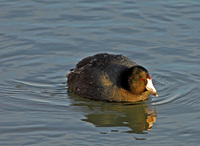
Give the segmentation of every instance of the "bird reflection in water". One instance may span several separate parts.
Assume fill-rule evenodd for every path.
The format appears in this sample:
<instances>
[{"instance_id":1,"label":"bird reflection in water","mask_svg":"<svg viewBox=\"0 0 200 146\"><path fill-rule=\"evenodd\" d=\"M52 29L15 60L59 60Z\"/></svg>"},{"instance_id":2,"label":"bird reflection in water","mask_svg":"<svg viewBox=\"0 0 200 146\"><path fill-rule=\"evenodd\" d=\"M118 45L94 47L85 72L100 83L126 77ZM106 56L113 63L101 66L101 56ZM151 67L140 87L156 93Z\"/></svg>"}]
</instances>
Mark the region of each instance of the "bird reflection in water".
<instances>
[{"instance_id":1,"label":"bird reflection in water","mask_svg":"<svg viewBox=\"0 0 200 146\"><path fill-rule=\"evenodd\" d=\"M151 130L153 126L153 125L156 121L157 114L156 110L150 107L144 102L140 102L135 104L121 103L115 103L100 101L87 100L87 102L84 102L74 103L73 106L80 106L82 109L84 105L84 107L87 106L89 110L85 110L85 107L84 110L84 114L85 118L81 120L84 121L94 124L97 127L109 127L114 128L115 126L115 129L110 131L111 132L118 132L133 133L146 134L147 130ZM128 131L118 131L119 127L124 127L128 128ZM104 133L105 134L108 132Z\"/></svg>"}]
</instances>

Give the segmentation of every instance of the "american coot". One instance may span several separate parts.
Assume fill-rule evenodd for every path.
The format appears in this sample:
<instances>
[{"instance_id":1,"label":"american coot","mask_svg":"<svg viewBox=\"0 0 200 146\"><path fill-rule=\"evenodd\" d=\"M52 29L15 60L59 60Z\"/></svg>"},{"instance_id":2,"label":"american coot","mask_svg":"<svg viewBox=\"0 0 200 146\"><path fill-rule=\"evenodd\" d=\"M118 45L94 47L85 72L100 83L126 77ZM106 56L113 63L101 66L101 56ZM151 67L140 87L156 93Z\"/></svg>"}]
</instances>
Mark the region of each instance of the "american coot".
<instances>
[{"instance_id":1,"label":"american coot","mask_svg":"<svg viewBox=\"0 0 200 146\"><path fill-rule=\"evenodd\" d=\"M152 93L157 97L158 95L156 90L153 85L152 80L147 70L143 67L134 62L128 58L122 55L116 55L104 53L96 54L97 55L87 57L82 60L77 64L75 69L70 71L67 75L68 79L67 81L69 89L76 94L80 96L92 99L98 100L102 100L120 102L134 102L147 99Z\"/></svg>"}]
</instances>

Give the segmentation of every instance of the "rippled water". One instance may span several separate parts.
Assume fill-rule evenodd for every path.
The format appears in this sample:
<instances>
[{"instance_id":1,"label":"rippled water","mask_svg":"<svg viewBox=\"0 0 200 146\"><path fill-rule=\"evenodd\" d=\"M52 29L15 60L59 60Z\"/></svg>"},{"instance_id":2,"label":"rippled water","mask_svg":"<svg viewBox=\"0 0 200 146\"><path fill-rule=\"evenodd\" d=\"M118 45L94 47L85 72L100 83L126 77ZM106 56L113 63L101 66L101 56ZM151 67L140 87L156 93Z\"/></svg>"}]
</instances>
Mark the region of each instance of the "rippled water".
<instances>
[{"instance_id":1,"label":"rippled water","mask_svg":"<svg viewBox=\"0 0 200 146\"><path fill-rule=\"evenodd\" d=\"M0 145L124 145L199 145L200 125L200 89L199 85L200 79L200 3L194 0L188 1L135 1L127 0L122 2L114 0L107 1L81 0L55 1L51 0L15 1L3 0L0 4L0 124ZM90 100L68 93L65 74L82 58L100 52L122 54L139 63L149 70L160 98L152 97L147 101L136 104L124 104Z\"/></svg>"}]
</instances>

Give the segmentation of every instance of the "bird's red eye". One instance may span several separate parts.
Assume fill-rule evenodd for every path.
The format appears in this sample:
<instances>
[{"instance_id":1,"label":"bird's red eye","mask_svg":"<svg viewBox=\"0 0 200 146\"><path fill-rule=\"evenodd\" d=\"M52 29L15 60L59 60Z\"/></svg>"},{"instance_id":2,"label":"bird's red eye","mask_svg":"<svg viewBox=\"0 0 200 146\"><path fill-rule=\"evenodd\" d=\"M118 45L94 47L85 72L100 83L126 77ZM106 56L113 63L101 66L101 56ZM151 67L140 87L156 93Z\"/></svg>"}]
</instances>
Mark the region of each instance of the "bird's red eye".
<instances>
[{"instance_id":1,"label":"bird's red eye","mask_svg":"<svg viewBox=\"0 0 200 146\"><path fill-rule=\"evenodd\" d=\"M143 81L145 80L141 78L140 80Z\"/></svg>"}]
</instances>

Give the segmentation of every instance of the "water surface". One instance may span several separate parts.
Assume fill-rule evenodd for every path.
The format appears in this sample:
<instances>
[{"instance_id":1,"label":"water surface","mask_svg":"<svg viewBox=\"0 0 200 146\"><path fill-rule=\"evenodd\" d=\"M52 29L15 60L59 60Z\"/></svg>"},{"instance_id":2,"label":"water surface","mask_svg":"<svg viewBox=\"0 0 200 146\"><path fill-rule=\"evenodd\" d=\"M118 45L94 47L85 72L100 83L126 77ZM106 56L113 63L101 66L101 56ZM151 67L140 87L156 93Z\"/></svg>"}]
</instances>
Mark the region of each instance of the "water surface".
<instances>
[{"instance_id":1,"label":"water surface","mask_svg":"<svg viewBox=\"0 0 200 146\"><path fill-rule=\"evenodd\" d=\"M23 0L17 1L3 0L0 5L0 104L0 145L116 145L199 145L200 125L200 103L199 99L200 65L200 3L194 0L188 1L135 1L127 0L122 2L114 0L106 1L79 0L57 1L38 0L27 1ZM142 102L136 104L112 103L101 101L94 101L77 96L67 90L65 74L82 58L100 52L105 52L124 55L147 68L151 75L160 98L150 97L148 101Z\"/></svg>"}]
</instances>

